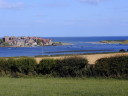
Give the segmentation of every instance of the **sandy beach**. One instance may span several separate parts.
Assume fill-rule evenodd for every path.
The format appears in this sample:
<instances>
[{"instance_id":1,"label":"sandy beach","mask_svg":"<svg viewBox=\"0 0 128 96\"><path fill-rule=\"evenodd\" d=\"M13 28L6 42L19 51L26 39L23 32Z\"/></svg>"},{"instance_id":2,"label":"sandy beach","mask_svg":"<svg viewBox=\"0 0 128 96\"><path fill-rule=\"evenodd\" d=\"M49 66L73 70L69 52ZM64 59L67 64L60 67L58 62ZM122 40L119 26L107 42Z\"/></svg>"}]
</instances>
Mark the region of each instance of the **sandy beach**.
<instances>
[{"instance_id":1,"label":"sandy beach","mask_svg":"<svg viewBox=\"0 0 128 96\"><path fill-rule=\"evenodd\" d=\"M91 64L95 64L95 61L101 58L114 56L127 55L128 55L128 53L105 53L107 54L103 53L105 54L96 54L82 55L73 55L76 56L80 56L88 59L90 65ZM40 62L40 60L48 58L57 59L61 59L67 57L72 57L70 56L53 56L51 57L36 57L34 58L38 61L36 62Z\"/></svg>"}]
</instances>

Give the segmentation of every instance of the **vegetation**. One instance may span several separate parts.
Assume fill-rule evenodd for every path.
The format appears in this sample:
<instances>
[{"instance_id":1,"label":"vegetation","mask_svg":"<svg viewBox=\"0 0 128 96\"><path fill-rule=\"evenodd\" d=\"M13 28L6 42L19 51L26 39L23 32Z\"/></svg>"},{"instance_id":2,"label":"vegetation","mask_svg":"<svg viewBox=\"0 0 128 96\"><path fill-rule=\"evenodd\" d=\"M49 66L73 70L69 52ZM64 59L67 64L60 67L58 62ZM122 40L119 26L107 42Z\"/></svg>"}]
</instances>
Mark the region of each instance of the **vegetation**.
<instances>
[{"instance_id":1,"label":"vegetation","mask_svg":"<svg viewBox=\"0 0 128 96\"><path fill-rule=\"evenodd\" d=\"M7 59L3 58L0 58L0 75L2 76L6 75L10 75L16 77L14 76L18 77L16 76L29 75L34 75L35 73L35 69L37 64L35 59L31 58L23 58L17 59L11 58Z\"/></svg>"},{"instance_id":2,"label":"vegetation","mask_svg":"<svg viewBox=\"0 0 128 96\"><path fill-rule=\"evenodd\" d=\"M53 42L53 44L51 45L55 46L60 45L64 45L60 42Z\"/></svg>"},{"instance_id":3,"label":"vegetation","mask_svg":"<svg viewBox=\"0 0 128 96\"><path fill-rule=\"evenodd\" d=\"M7 65L6 67L7 63L7 60L3 58L0 58L0 75L4 75L5 74L7 70Z\"/></svg>"},{"instance_id":4,"label":"vegetation","mask_svg":"<svg viewBox=\"0 0 128 96\"><path fill-rule=\"evenodd\" d=\"M88 78L84 79L72 78L35 78L11 78L3 77L5 78L0 78L0 96L127 96L128 92L128 81L126 80L107 79L94 79Z\"/></svg>"},{"instance_id":5,"label":"vegetation","mask_svg":"<svg viewBox=\"0 0 128 96\"><path fill-rule=\"evenodd\" d=\"M120 50L118 51L120 52L127 52L123 49L122 49Z\"/></svg>"},{"instance_id":6,"label":"vegetation","mask_svg":"<svg viewBox=\"0 0 128 96\"><path fill-rule=\"evenodd\" d=\"M0 79L0 96L52 96L127 96L128 92L128 81L122 79L127 79L128 75L128 56L114 56L116 57L102 58L98 60L97 60L95 65L89 65L87 59L80 57L70 57L62 59L57 60L53 59L42 59L38 65L34 58L29 58L25 57L23 58L8 58L10 59L4 58L0 58L0 76L2 76ZM21 77L23 76L27 78L9 78L6 76L17 77ZM120 80L118 79L111 79L114 78L120 78ZM59 78L61 77L69 77L67 78ZM53 78L54 75L57 78ZM87 77L92 77L90 78L85 78ZM76 78L71 78L71 77L75 77ZM82 78L77 78L80 77ZM98 78L93 78L96 77Z\"/></svg>"},{"instance_id":7,"label":"vegetation","mask_svg":"<svg viewBox=\"0 0 128 96\"><path fill-rule=\"evenodd\" d=\"M7 47L11 46L8 44L10 43L5 42L4 43L3 41L2 46Z\"/></svg>"},{"instance_id":8,"label":"vegetation","mask_svg":"<svg viewBox=\"0 0 128 96\"><path fill-rule=\"evenodd\" d=\"M114 56L116 57L102 58L96 61L96 64L91 68L92 74L92 76L96 76L107 77L122 78L127 78L128 76L128 56Z\"/></svg>"},{"instance_id":9,"label":"vegetation","mask_svg":"<svg viewBox=\"0 0 128 96\"><path fill-rule=\"evenodd\" d=\"M61 60L58 60L57 62L56 69L55 70L58 75L58 76L63 77L78 77L83 76L86 68L88 64L88 60L84 58L80 57L67 57L69 58L65 58Z\"/></svg>"},{"instance_id":10,"label":"vegetation","mask_svg":"<svg viewBox=\"0 0 128 96\"><path fill-rule=\"evenodd\" d=\"M13 58L6 59L4 58L0 58L0 76L11 76L15 77L30 76L41 76L39 75L46 76L63 77L102 77L117 78L128 79L128 56L119 56L104 58L102 58L96 61L97 62L93 65L89 65L88 62L88 60L86 58L78 57L74 56L76 57L69 57L62 59L57 60L55 59L42 59L38 65L36 61L36 60L32 58L27 58L27 57L15 59Z\"/></svg>"},{"instance_id":11,"label":"vegetation","mask_svg":"<svg viewBox=\"0 0 128 96\"><path fill-rule=\"evenodd\" d=\"M77 77L82 76L84 75L85 67L87 66L88 62L85 58L77 57L67 57L69 58L65 58L61 60L49 59L44 59L40 61L39 65L37 65L37 73L40 74L45 75L49 75L63 77Z\"/></svg>"},{"instance_id":12,"label":"vegetation","mask_svg":"<svg viewBox=\"0 0 128 96\"><path fill-rule=\"evenodd\" d=\"M38 39L37 40L37 45L42 45L42 40Z\"/></svg>"},{"instance_id":13,"label":"vegetation","mask_svg":"<svg viewBox=\"0 0 128 96\"><path fill-rule=\"evenodd\" d=\"M37 73L40 74L44 75L51 74L53 73L57 62L55 61L57 60L51 59L42 59L38 65L37 66Z\"/></svg>"},{"instance_id":14,"label":"vegetation","mask_svg":"<svg viewBox=\"0 0 128 96\"><path fill-rule=\"evenodd\" d=\"M17 72L22 73L26 75L33 74L35 74L35 70L37 63L35 59L31 58L21 58L17 60L16 63L16 68Z\"/></svg>"},{"instance_id":15,"label":"vegetation","mask_svg":"<svg viewBox=\"0 0 128 96\"><path fill-rule=\"evenodd\" d=\"M3 39L0 39L0 44L4 42Z\"/></svg>"},{"instance_id":16,"label":"vegetation","mask_svg":"<svg viewBox=\"0 0 128 96\"><path fill-rule=\"evenodd\" d=\"M128 40L106 40L105 41L101 41L99 42L104 43L115 44L128 44Z\"/></svg>"}]
</instances>

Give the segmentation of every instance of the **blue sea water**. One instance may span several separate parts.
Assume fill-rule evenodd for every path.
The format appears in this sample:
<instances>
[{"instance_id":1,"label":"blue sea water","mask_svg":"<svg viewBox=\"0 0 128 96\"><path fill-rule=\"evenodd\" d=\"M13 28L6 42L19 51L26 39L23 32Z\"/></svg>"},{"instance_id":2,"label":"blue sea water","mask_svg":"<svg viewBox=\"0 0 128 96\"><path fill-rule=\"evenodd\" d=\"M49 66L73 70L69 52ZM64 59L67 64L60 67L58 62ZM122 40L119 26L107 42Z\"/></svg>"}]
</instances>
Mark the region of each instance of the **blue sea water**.
<instances>
[{"instance_id":1,"label":"blue sea water","mask_svg":"<svg viewBox=\"0 0 128 96\"><path fill-rule=\"evenodd\" d=\"M73 45L56 46L50 46L34 47L22 47L18 48L10 47L1 47L0 50L0 57L6 57L23 56L29 56L46 55L51 55L68 54L77 54L90 53L94 53L111 52L117 52L121 49L125 49L126 50L128 49L128 45L116 44L103 44L95 43L93 42L98 42L104 40L128 40L128 36L122 36L114 37L110 36L112 37L45 37L43 38L48 38L53 40L53 41L57 42L72 43ZM104 50L102 51L82 51L76 52L79 50ZM70 51L72 52L69 52Z\"/></svg>"}]
</instances>

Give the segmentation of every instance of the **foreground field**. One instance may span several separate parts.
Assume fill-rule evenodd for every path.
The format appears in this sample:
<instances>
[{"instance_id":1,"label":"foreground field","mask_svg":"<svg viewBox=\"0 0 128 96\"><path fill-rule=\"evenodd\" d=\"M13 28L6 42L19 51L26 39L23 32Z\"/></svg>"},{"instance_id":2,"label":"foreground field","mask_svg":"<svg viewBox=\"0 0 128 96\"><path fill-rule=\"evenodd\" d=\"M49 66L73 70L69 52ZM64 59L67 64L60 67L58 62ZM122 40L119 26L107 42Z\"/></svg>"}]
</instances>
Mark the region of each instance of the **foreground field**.
<instances>
[{"instance_id":1,"label":"foreground field","mask_svg":"<svg viewBox=\"0 0 128 96\"><path fill-rule=\"evenodd\" d=\"M105 79L78 79L74 78L70 79L63 78L0 78L0 96L127 96L128 94L128 81L126 80Z\"/></svg>"}]
</instances>

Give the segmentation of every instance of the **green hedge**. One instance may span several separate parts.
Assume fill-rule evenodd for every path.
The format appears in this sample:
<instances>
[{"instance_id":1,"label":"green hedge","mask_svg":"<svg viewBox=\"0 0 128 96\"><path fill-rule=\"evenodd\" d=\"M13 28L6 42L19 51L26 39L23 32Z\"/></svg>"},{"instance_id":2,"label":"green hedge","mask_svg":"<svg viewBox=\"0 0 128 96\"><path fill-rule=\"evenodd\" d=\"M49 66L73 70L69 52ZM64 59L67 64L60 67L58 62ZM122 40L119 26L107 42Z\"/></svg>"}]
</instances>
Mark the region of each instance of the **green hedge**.
<instances>
[{"instance_id":1,"label":"green hedge","mask_svg":"<svg viewBox=\"0 0 128 96\"><path fill-rule=\"evenodd\" d=\"M52 74L53 73L57 62L56 61L58 60L52 59L42 59L39 64L38 64L36 69L38 74L46 75L47 74Z\"/></svg>"},{"instance_id":2,"label":"green hedge","mask_svg":"<svg viewBox=\"0 0 128 96\"><path fill-rule=\"evenodd\" d=\"M53 59L42 59L39 64L38 63L36 70L37 68L37 73L40 74L45 75L49 75L63 77L74 77L83 76L85 73L85 69L88 63L87 59L80 57L70 57L66 58L57 60Z\"/></svg>"},{"instance_id":3,"label":"green hedge","mask_svg":"<svg viewBox=\"0 0 128 96\"><path fill-rule=\"evenodd\" d=\"M21 58L16 60L15 70L13 71L16 71L20 73L22 73L26 75L33 74L35 74L36 67L37 63L35 59L33 58Z\"/></svg>"},{"instance_id":4,"label":"green hedge","mask_svg":"<svg viewBox=\"0 0 128 96\"><path fill-rule=\"evenodd\" d=\"M7 71L8 67L7 69L8 66L7 65L7 60L4 58L0 58L0 75L5 75Z\"/></svg>"},{"instance_id":5,"label":"green hedge","mask_svg":"<svg viewBox=\"0 0 128 96\"><path fill-rule=\"evenodd\" d=\"M8 70L11 74L16 72L17 71L16 68L16 59L12 58L9 58L7 61L7 66Z\"/></svg>"},{"instance_id":6,"label":"green hedge","mask_svg":"<svg viewBox=\"0 0 128 96\"><path fill-rule=\"evenodd\" d=\"M94 67L95 74L96 76L100 76L113 77L127 77L128 75L128 56L114 56L116 57L103 58L96 61L95 68Z\"/></svg>"},{"instance_id":7,"label":"green hedge","mask_svg":"<svg viewBox=\"0 0 128 96\"><path fill-rule=\"evenodd\" d=\"M7 75L9 75L17 77L31 75L40 75L38 74L45 75L49 75L61 77L80 77L84 76L95 77L106 77L123 78L128 78L128 56L118 56L106 58L102 58L96 61L97 62L93 65L89 65L88 62L88 60L86 58L78 57L74 56L76 57L69 57L62 59L54 60L56 59L42 59L38 65L36 61L34 58L10 58L8 59L4 58L0 58L0 76Z\"/></svg>"},{"instance_id":8,"label":"green hedge","mask_svg":"<svg viewBox=\"0 0 128 96\"><path fill-rule=\"evenodd\" d=\"M65 58L61 60L57 60L57 62L55 70L56 74L61 77L76 77L83 76L85 73L85 68L87 67L88 61L87 59L80 57L69 57Z\"/></svg>"}]
</instances>

